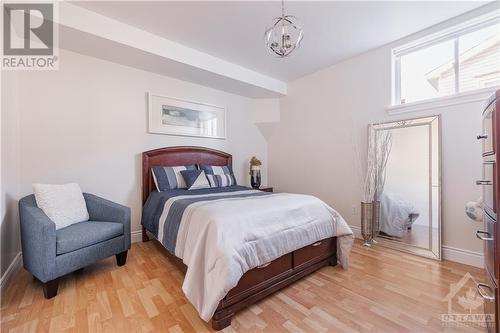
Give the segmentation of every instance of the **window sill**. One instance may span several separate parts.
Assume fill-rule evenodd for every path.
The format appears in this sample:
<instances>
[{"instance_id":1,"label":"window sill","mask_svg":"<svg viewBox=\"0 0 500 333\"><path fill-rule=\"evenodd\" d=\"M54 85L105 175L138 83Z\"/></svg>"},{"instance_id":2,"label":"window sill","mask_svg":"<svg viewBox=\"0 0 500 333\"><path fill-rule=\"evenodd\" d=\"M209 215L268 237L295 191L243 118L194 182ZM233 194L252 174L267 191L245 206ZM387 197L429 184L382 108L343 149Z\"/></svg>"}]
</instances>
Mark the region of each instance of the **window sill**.
<instances>
[{"instance_id":1,"label":"window sill","mask_svg":"<svg viewBox=\"0 0 500 333\"><path fill-rule=\"evenodd\" d=\"M432 99L404 104L388 106L386 110L389 115L396 115L421 111L429 110L457 105L482 101L486 102L489 97L500 87L490 87L443 97L434 98Z\"/></svg>"}]
</instances>

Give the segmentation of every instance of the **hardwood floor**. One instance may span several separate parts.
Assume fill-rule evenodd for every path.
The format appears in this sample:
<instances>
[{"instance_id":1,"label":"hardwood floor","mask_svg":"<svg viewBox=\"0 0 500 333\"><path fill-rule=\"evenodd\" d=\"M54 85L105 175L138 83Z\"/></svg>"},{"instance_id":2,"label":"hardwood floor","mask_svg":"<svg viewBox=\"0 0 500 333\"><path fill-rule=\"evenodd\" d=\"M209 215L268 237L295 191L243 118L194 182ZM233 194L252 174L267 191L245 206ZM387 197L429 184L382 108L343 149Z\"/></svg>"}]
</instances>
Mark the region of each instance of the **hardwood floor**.
<instances>
[{"instance_id":1,"label":"hardwood floor","mask_svg":"<svg viewBox=\"0 0 500 333\"><path fill-rule=\"evenodd\" d=\"M394 237L387 235L382 235L379 237L390 239L419 247L428 249L430 246L430 242L429 227L425 225L413 225L411 230L409 230L401 237ZM437 236L437 228L434 228L432 232Z\"/></svg>"},{"instance_id":2,"label":"hardwood floor","mask_svg":"<svg viewBox=\"0 0 500 333\"><path fill-rule=\"evenodd\" d=\"M450 292L450 283L457 283L467 272L479 280L483 280L483 270L451 262L438 262L394 251L380 247L364 248L357 242L354 246L349 270L345 271L339 267L326 267L256 304L236 314L230 327L223 332L442 332L483 332L481 328L461 327L443 327L440 317L448 311L448 303L442 299ZM58 296L49 300L44 299L41 284L22 268L15 274L1 300L1 332L168 332L172 333L212 331L210 325L201 320L194 309L186 300L181 290L183 275L167 259L163 248L155 241L145 243L134 243L129 253L127 264L121 268L117 266L113 257L87 268L83 272L69 275L61 279ZM461 313L459 300L456 296L451 305ZM473 286L472 281L467 281L463 293ZM475 303L476 308L473 312L482 312Z\"/></svg>"}]
</instances>

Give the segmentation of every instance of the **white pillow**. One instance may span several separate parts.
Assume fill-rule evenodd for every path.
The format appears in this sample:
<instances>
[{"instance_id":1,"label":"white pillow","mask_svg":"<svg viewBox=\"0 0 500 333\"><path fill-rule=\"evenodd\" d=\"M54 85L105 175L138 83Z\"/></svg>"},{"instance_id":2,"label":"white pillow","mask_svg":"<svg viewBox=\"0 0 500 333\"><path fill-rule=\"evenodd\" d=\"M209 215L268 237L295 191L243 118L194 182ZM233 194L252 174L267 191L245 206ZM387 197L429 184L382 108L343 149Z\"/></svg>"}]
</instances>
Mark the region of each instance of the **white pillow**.
<instances>
[{"instance_id":1,"label":"white pillow","mask_svg":"<svg viewBox=\"0 0 500 333\"><path fill-rule=\"evenodd\" d=\"M83 194L78 184L74 183L60 185L38 184L33 184L34 193L37 205L56 225L56 230L63 228L76 223L89 220L89 216Z\"/></svg>"}]
</instances>

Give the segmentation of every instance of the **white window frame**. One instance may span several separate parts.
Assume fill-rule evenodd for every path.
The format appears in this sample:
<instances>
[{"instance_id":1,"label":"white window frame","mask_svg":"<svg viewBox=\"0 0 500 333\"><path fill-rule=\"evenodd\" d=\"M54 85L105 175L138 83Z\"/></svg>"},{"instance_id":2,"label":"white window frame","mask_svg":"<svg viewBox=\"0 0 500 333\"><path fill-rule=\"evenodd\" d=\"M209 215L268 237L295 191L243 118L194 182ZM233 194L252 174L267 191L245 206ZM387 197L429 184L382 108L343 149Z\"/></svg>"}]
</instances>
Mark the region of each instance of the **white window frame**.
<instances>
[{"instance_id":1,"label":"white window frame","mask_svg":"<svg viewBox=\"0 0 500 333\"><path fill-rule=\"evenodd\" d=\"M459 80L460 76L459 61L459 37L489 26L500 23L500 10L494 10L494 11L465 22L440 31L395 48L391 49L392 61L392 105L387 109L394 109L408 105L412 105L445 99L456 96L469 95L472 93L488 91L494 90L494 88L480 89L464 92L459 92ZM429 47L442 42L448 41L454 39L454 49L455 61L454 65L455 75L455 93L446 96L422 100L401 104L401 73L400 60L401 56Z\"/></svg>"}]
</instances>

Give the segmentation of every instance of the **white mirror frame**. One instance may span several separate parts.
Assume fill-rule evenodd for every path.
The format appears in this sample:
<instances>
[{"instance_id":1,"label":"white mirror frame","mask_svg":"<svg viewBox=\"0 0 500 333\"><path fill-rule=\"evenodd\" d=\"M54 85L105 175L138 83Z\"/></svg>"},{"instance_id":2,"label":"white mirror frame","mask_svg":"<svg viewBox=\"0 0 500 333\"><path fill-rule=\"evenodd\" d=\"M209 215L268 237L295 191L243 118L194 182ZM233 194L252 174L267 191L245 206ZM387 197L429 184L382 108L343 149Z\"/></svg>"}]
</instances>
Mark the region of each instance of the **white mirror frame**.
<instances>
[{"instance_id":1,"label":"white mirror frame","mask_svg":"<svg viewBox=\"0 0 500 333\"><path fill-rule=\"evenodd\" d=\"M441 227L442 214L441 199L442 191L441 168L441 117L438 115L419 118L401 120L383 123L373 124L373 127L376 132L386 130L397 129L416 126L429 126L429 152L430 156L429 171L429 212L430 224L429 233L429 246L426 248L379 236L376 240L380 245L413 254L438 260L442 260ZM434 221L432 212L435 196L437 196L438 213L437 216L438 221ZM433 225L437 222L437 235L433 235ZM437 151L433 151L433 146L437 147ZM433 195L433 188L438 190ZM433 173L433 169L438 171Z\"/></svg>"}]
</instances>

